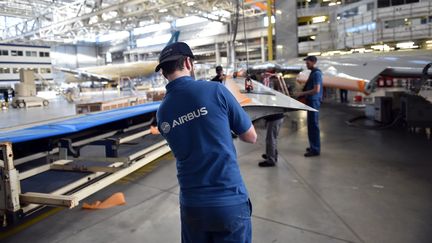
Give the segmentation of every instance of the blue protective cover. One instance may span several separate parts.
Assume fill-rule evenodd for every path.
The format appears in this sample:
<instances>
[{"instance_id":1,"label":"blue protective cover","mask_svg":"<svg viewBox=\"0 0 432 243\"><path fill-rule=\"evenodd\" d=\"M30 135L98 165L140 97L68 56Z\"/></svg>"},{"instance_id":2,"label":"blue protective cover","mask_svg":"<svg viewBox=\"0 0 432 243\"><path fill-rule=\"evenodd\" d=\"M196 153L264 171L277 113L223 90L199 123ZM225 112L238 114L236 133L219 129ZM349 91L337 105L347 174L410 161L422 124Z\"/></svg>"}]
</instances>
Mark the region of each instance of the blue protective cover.
<instances>
[{"instance_id":1,"label":"blue protective cover","mask_svg":"<svg viewBox=\"0 0 432 243\"><path fill-rule=\"evenodd\" d=\"M18 143L38 139L67 134L81 131L90 128L124 119L156 111L158 108L161 102L153 102L140 105L128 107L107 111L84 115L76 118L73 118L57 122L45 124L23 129L4 132L0 132L0 142L7 142Z\"/></svg>"}]
</instances>

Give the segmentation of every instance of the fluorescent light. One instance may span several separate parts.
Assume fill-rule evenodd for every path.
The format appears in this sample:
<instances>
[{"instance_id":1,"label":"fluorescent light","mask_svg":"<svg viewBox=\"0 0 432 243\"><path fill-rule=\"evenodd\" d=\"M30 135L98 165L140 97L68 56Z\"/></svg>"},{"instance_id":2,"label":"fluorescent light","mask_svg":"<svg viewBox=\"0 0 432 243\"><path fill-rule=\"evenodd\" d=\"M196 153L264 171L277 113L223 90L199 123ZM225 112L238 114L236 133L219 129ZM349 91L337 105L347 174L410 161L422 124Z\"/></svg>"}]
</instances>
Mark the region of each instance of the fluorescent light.
<instances>
[{"instance_id":1,"label":"fluorescent light","mask_svg":"<svg viewBox=\"0 0 432 243\"><path fill-rule=\"evenodd\" d=\"M175 23L176 27L180 27L195 24L202 23L208 21L207 19L197 16L191 16L189 17L188 17L177 19Z\"/></svg>"},{"instance_id":2,"label":"fluorescent light","mask_svg":"<svg viewBox=\"0 0 432 243\"><path fill-rule=\"evenodd\" d=\"M281 13L282 15L282 11L278 9L277 11L276 9L276 13L280 15Z\"/></svg>"},{"instance_id":3,"label":"fluorescent light","mask_svg":"<svg viewBox=\"0 0 432 243\"><path fill-rule=\"evenodd\" d=\"M283 49L284 48L283 45L277 45L277 49Z\"/></svg>"},{"instance_id":4,"label":"fluorescent light","mask_svg":"<svg viewBox=\"0 0 432 243\"><path fill-rule=\"evenodd\" d=\"M166 34L162 35L158 35L144 38L138 39L136 41L137 47L145 47L154 45L165 44L170 40L171 36L171 34Z\"/></svg>"},{"instance_id":5,"label":"fluorescent light","mask_svg":"<svg viewBox=\"0 0 432 243\"><path fill-rule=\"evenodd\" d=\"M363 53L367 50L364 48L354 48L356 49L352 49L348 52L353 53Z\"/></svg>"},{"instance_id":6,"label":"fluorescent light","mask_svg":"<svg viewBox=\"0 0 432 243\"><path fill-rule=\"evenodd\" d=\"M316 36L310 36L310 39L315 40L316 38Z\"/></svg>"},{"instance_id":7,"label":"fluorescent light","mask_svg":"<svg viewBox=\"0 0 432 243\"><path fill-rule=\"evenodd\" d=\"M396 47L400 49L412 49L420 47L417 45L414 45L416 44L412 41L408 41L410 42L401 42L396 44Z\"/></svg>"},{"instance_id":8,"label":"fluorescent light","mask_svg":"<svg viewBox=\"0 0 432 243\"><path fill-rule=\"evenodd\" d=\"M189 7L194 5L196 3L192 1L189 2L188 1L186 5L189 6Z\"/></svg>"},{"instance_id":9,"label":"fluorescent light","mask_svg":"<svg viewBox=\"0 0 432 243\"><path fill-rule=\"evenodd\" d=\"M320 56L321 54L321 52L311 52L306 54L309 56Z\"/></svg>"},{"instance_id":10,"label":"fluorescent light","mask_svg":"<svg viewBox=\"0 0 432 243\"><path fill-rule=\"evenodd\" d=\"M339 5L342 3L339 1L337 1L336 4Z\"/></svg>"},{"instance_id":11,"label":"fluorescent light","mask_svg":"<svg viewBox=\"0 0 432 243\"><path fill-rule=\"evenodd\" d=\"M264 17L263 21L264 23L264 27L268 27L269 26L268 21L268 17ZM271 23L274 24L275 22L275 17L273 16L271 16Z\"/></svg>"},{"instance_id":12,"label":"fluorescent light","mask_svg":"<svg viewBox=\"0 0 432 243\"><path fill-rule=\"evenodd\" d=\"M321 54L323 55L321 56L329 56L340 55L343 53L340 51L329 51Z\"/></svg>"},{"instance_id":13,"label":"fluorescent light","mask_svg":"<svg viewBox=\"0 0 432 243\"><path fill-rule=\"evenodd\" d=\"M429 40L424 43L428 44L432 44L432 40Z\"/></svg>"},{"instance_id":14,"label":"fluorescent light","mask_svg":"<svg viewBox=\"0 0 432 243\"><path fill-rule=\"evenodd\" d=\"M317 16L312 18L312 23L321 23L326 21L327 17L325 16Z\"/></svg>"},{"instance_id":15,"label":"fluorescent light","mask_svg":"<svg viewBox=\"0 0 432 243\"><path fill-rule=\"evenodd\" d=\"M104 12L101 16L103 20L107 20L112 19L118 16L118 12L116 11L110 11L112 12L105 13Z\"/></svg>"},{"instance_id":16,"label":"fluorescent light","mask_svg":"<svg viewBox=\"0 0 432 243\"><path fill-rule=\"evenodd\" d=\"M98 42L105 42L117 40L121 40L124 39L129 38L129 32L127 31L110 31L109 33L101 36L98 36L97 39Z\"/></svg>"},{"instance_id":17,"label":"fluorescent light","mask_svg":"<svg viewBox=\"0 0 432 243\"><path fill-rule=\"evenodd\" d=\"M168 9L164 8L162 9L161 10L160 8L159 13L163 13L168 12Z\"/></svg>"},{"instance_id":18,"label":"fluorescent light","mask_svg":"<svg viewBox=\"0 0 432 243\"><path fill-rule=\"evenodd\" d=\"M384 51L389 51L393 48L391 48L386 44L382 44L384 45L372 45L371 48L375 50Z\"/></svg>"},{"instance_id":19,"label":"fluorescent light","mask_svg":"<svg viewBox=\"0 0 432 243\"><path fill-rule=\"evenodd\" d=\"M154 32L166 30L171 28L171 24L167 22L163 22L158 24L148 25L143 27L135 28L133 31L133 35L139 35Z\"/></svg>"},{"instance_id":20,"label":"fluorescent light","mask_svg":"<svg viewBox=\"0 0 432 243\"><path fill-rule=\"evenodd\" d=\"M335 6L337 4L335 2L331 2L331 4L330 2L328 6Z\"/></svg>"}]
</instances>

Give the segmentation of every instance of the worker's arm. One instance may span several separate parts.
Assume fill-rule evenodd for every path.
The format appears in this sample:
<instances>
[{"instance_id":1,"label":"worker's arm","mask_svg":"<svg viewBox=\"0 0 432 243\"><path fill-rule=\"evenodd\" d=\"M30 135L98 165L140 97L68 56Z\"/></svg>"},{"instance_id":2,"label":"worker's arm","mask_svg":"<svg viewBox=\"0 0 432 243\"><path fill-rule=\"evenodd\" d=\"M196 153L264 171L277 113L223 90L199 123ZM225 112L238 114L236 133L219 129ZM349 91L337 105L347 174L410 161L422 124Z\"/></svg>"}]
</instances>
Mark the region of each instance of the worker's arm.
<instances>
[{"instance_id":1,"label":"worker's arm","mask_svg":"<svg viewBox=\"0 0 432 243\"><path fill-rule=\"evenodd\" d=\"M313 85L314 83L313 89L306 91L296 93L297 96L309 96L314 95L320 92L322 87L321 88L322 82L322 76L320 72L315 72L311 75L313 75Z\"/></svg>"},{"instance_id":2,"label":"worker's arm","mask_svg":"<svg viewBox=\"0 0 432 243\"><path fill-rule=\"evenodd\" d=\"M243 109L235 98L227 88L221 85L219 87L219 91L218 96L223 108L227 113L228 118L230 127L233 133L239 136L242 141L250 143L255 143L257 138L257 134L248 114Z\"/></svg>"},{"instance_id":3,"label":"worker's arm","mask_svg":"<svg viewBox=\"0 0 432 243\"><path fill-rule=\"evenodd\" d=\"M307 96L314 95L320 92L321 87L320 87L321 85L320 84L316 84L313 89L307 91L299 92L298 91L297 96Z\"/></svg>"},{"instance_id":4,"label":"worker's arm","mask_svg":"<svg viewBox=\"0 0 432 243\"><path fill-rule=\"evenodd\" d=\"M239 136L240 140L241 140L247 143L252 143L252 144L256 143L257 137L257 135L255 129L253 125L251 125L251 126L248 130L248 131L244 133Z\"/></svg>"}]
</instances>

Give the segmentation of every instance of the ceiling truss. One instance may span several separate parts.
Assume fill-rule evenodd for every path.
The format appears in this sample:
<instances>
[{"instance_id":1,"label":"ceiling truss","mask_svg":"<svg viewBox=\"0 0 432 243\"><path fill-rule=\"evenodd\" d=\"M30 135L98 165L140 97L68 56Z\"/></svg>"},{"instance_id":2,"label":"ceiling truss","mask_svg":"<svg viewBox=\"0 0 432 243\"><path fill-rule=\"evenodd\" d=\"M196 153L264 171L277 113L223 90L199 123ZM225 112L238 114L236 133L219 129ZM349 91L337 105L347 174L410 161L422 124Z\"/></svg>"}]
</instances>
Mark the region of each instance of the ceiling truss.
<instances>
[{"instance_id":1,"label":"ceiling truss","mask_svg":"<svg viewBox=\"0 0 432 243\"><path fill-rule=\"evenodd\" d=\"M1 16L14 16L23 18L23 22L12 26L8 26L1 30L1 37L0 42L4 43L13 42L38 41L61 41L89 34L101 35L110 31L132 30L136 28L155 23L168 22L188 16L200 16L215 21L226 22L230 21L229 15L235 12L237 0L125 0L121 1L111 0L81 0L77 1L43 0L14 0L0 1L0 5L5 6L0 12ZM265 14L263 10L254 6L255 2L267 2L264 0L256 0L252 3L244 4L244 8L239 11L247 17Z\"/></svg>"}]
</instances>

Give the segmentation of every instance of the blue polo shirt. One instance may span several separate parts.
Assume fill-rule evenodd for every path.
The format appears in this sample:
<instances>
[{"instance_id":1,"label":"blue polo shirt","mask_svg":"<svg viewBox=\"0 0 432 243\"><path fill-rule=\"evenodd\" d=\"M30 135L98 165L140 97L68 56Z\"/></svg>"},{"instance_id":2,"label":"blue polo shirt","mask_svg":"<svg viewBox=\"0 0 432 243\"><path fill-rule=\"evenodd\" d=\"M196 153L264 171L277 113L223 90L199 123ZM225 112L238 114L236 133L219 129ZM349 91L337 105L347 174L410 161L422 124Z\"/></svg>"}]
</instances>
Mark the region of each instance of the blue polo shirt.
<instances>
[{"instance_id":1,"label":"blue polo shirt","mask_svg":"<svg viewBox=\"0 0 432 243\"><path fill-rule=\"evenodd\" d=\"M239 135L245 133L252 125L250 118L230 92L221 84L216 82L196 81L191 77L185 76L172 81L166 86L167 93L157 112L158 129L167 141L176 158L177 174L180 187L180 205L191 207L212 207L237 205L248 201L248 194L240 173L235 149L231 135L231 131Z\"/></svg>"},{"instance_id":2,"label":"blue polo shirt","mask_svg":"<svg viewBox=\"0 0 432 243\"><path fill-rule=\"evenodd\" d=\"M322 98L323 91L322 74L321 70L317 68L313 68L315 69L312 69L304 88L305 91L311 90L313 89L315 85L320 85L320 91L316 94L312 95L308 95L306 98L309 100L321 100Z\"/></svg>"}]
</instances>

